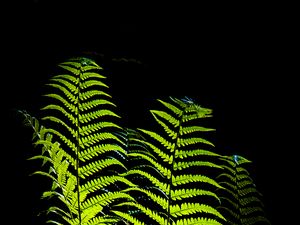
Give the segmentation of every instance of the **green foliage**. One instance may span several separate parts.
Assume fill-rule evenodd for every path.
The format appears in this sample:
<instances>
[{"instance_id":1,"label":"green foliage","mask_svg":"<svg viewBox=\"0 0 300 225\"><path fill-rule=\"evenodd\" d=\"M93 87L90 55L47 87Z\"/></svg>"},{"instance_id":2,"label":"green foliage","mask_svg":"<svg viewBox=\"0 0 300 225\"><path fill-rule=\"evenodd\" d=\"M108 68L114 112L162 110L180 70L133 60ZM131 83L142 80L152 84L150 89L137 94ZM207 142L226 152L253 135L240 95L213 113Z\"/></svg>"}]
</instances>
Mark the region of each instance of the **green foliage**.
<instances>
[{"instance_id":1,"label":"green foliage","mask_svg":"<svg viewBox=\"0 0 300 225\"><path fill-rule=\"evenodd\" d=\"M148 207L141 209L148 217L147 221L154 220L156 224L186 224L190 221L194 221L198 219L207 220L212 224L221 224L225 219L215 208L219 203L219 199L213 190L221 187L213 178L209 177L209 173L217 172L222 168L214 162L219 155L210 151L214 145L202 136L203 132L213 131L214 130L201 126L201 120L211 116L211 110L202 107L196 104L191 99L179 99L171 98L171 102L157 100L165 107L161 110L152 110L150 111L161 130L157 129L157 132L143 129L136 131L129 130L128 135L129 151L128 155L134 163L135 166L131 168L130 173L133 176L140 177L137 183L139 187L140 197L136 201ZM159 209L160 214L149 214L148 211L156 211Z\"/></svg>"},{"instance_id":2,"label":"green foliage","mask_svg":"<svg viewBox=\"0 0 300 225\"><path fill-rule=\"evenodd\" d=\"M218 177L219 182L225 189L220 189L218 195L220 196L222 203L218 208L227 219L227 224L232 225L237 225L241 224L245 225L260 224L271 224L265 216L264 210L264 206L261 199L262 197L261 193L258 191L246 167L247 163L248 164L252 162L247 159L238 155L231 156L223 156L221 159L224 170Z\"/></svg>"},{"instance_id":3,"label":"green foliage","mask_svg":"<svg viewBox=\"0 0 300 225\"><path fill-rule=\"evenodd\" d=\"M255 221L267 221L263 215L253 216L257 211L262 211L262 207L251 204L255 202L261 204L261 200L256 196L257 192L249 175L241 165L248 161L242 157L226 157L216 153L214 144L209 140L209 133L215 130L207 127L202 122L212 116L212 110L201 106L189 98L170 98L166 100L158 99L162 109L150 111L156 125L153 130L126 128L121 125L121 118L116 112L116 107L107 91L109 87L104 83L105 77L101 74L102 68L92 60L85 58L75 58L59 64L60 73L52 77L47 85L49 89L46 95L47 103L42 109L44 116L39 120L24 112L26 124L33 128L33 143L41 150L40 154L36 154L29 159L42 161L41 169L33 173L50 178L51 187L42 193L42 198L56 200L50 202L48 209L50 219L46 222L57 224L84 225L125 224L144 225L186 225L255 224Z\"/></svg>"}]
</instances>

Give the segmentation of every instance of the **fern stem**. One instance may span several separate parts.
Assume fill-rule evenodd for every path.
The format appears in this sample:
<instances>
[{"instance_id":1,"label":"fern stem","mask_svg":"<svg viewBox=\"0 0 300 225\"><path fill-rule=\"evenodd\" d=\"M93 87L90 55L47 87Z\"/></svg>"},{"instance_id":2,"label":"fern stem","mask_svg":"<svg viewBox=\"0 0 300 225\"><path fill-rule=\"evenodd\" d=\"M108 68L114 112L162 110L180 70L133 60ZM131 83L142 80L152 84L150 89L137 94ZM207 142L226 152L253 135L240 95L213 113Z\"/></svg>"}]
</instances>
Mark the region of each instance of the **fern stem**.
<instances>
[{"instance_id":1,"label":"fern stem","mask_svg":"<svg viewBox=\"0 0 300 225\"><path fill-rule=\"evenodd\" d=\"M237 214L238 216L237 221L238 219L238 224L242 224L241 217L241 207L240 200L239 195L236 203L238 207L238 212ZM235 189L237 190L236 192L238 195L238 173L237 175L238 171L238 164L236 163L234 164L235 174L235 185L236 185Z\"/></svg>"},{"instance_id":2,"label":"fern stem","mask_svg":"<svg viewBox=\"0 0 300 225\"><path fill-rule=\"evenodd\" d=\"M80 97L79 99L80 93L80 79L82 74L82 70L81 70L79 75L78 90L78 97L77 106L78 110L77 117L77 136L77 142L76 151L77 149L76 156L76 171L77 189L77 197L78 211L78 215L79 225L81 225L81 215L80 198L80 186L79 169L79 161L80 143L80 120L79 116L80 104Z\"/></svg>"},{"instance_id":3,"label":"fern stem","mask_svg":"<svg viewBox=\"0 0 300 225\"><path fill-rule=\"evenodd\" d=\"M178 141L179 135L177 135L176 140L175 138L175 143L176 143L174 148L173 157L171 168L172 168L171 171L169 183L169 186L168 201L169 199L168 204L169 202L168 207L168 213L167 224L169 225L171 220L171 215L170 211L172 202L171 189L172 183L172 179L174 168L175 159L176 151L178 147ZM178 128L178 134L179 134L180 129L182 122L184 113L183 113L180 118L180 120Z\"/></svg>"}]
</instances>

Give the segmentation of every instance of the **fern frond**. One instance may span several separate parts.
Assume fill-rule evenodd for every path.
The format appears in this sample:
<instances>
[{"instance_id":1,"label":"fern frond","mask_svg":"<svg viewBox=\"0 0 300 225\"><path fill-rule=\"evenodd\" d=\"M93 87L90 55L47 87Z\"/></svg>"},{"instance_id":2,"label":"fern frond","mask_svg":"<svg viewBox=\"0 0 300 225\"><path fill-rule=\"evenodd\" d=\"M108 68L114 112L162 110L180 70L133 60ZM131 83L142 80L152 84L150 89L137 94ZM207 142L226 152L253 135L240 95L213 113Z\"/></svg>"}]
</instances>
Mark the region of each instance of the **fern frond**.
<instances>
[{"instance_id":1,"label":"fern frond","mask_svg":"<svg viewBox=\"0 0 300 225\"><path fill-rule=\"evenodd\" d=\"M172 190L171 192L171 196L173 200L181 200L187 198L191 198L197 196L209 196L213 197L219 201L221 201L220 200L216 193L213 193L215 192L199 189L194 188L192 189L180 189Z\"/></svg>"},{"instance_id":2,"label":"fern frond","mask_svg":"<svg viewBox=\"0 0 300 225\"><path fill-rule=\"evenodd\" d=\"M216 209L208 205L196 203L183 203L179 205L172 205L171 208L171 215L176 218L177 217L195 214L195 213L200 212L202 212L214 215L215 216L224 220L226 220Z\"/></svg>"},{"instance_id":3,"label":"fern frond","mask_svg":"<svg viewBox=\"0 0 300 225\"><path fill-rule=\"evenodd\" d=\"M178 116L176 117L181 117L183 113L182 109L179 108L168 102L164 101L160 99L157 100L169 110L175 114Z\"/></svg>"},{"instance_id":4,"label":"fern frond","mask_svg":"<svg viewBox=\"0 0 300 225\"><path fill-rule=\"evenodd\" d=\"M31 125L35 128L36 146L42 146L42 154L34 156L30 159L41 159L44 165L47 165L48 171L36 171L35 174L39 174L50 178L52 182L51 188L43 193L44 198L53 197L60 200L61 206L49 207L49 213L55 213L60 215L60 220L49 220L50 223L60 224L64 222L73 225L82 225L111 224L121 220L116 215L110 216L106 213L107 208L124 201L135 201L130 195L120 190L136 186L125 177L117 175L126 171L125 158L126 152L123 141L115 135L116 131L123 129L116 122L120 116L114 112L116 105L111 101L111 97L106 91L108 87L103 81L106 77L99 72L103 69L92 60L85 58L75 58L58 65L63 72L52 77L48 85L50 93L43 95L49 100L42 110L44 114L42 118L47 128L42 127L36 122Z\"/></svg>"},{"instance_id":5,"label":"fern frond","mask_svg":"<svg viewBox=\"0 0 300 225\"><path fill-rule=\"evenodd\" d=\"M139 129L139 131L141 131L146 134L148 135L155 140L161 143L166 149L170 150L170 152L174 152L175 148L175 144L177 143L173 143L165 139L165 138L158 134L154 132L142 129Z\"/></svg>"},{"instance_id":6,"label":"fern frond","mask_svg":"<svg viewBox=\"0 0 300 225\"><path fill-rule=\"evenodd\" d=\"M79 98L81 101L85 101L89 99L92 99L98 97L100 98L105 97L111 98L111 95L103 91L97 90L87 90L87 91L83 93L79 93Z\"/></svg>"},{"instance_id":7,"label":"fern frond","mask_svg":"<svg viewBox=\"0 0 300 225\"><path fill-rule=\"evenodd\" d=\"M61 113L63 115L68 119L70 123L76 126L78 126L78 120L74 115L70 113L63 107L58 105L50 104L42 108L42 110L54 110ZM46 119L52 118L52 122L53 120L53 118L49 116L46 116L45 115L44 120L48 120Z\"/></svg>"},{"instance_id":8,"label":"fern frond","mask_svg":"<svg viewBox=\"0 0 300 225\"><path fill-rule=\"evenodd\" d=\"M222 186L221 186L213 179L203 175L197 175L183 174L185 175L172 176L172 182L173 186L178 186L193 182L201 182L209 184L218 188L222 188Z\"/></svg>"},{"instance_id":9,"label":"fern frond","mask_svg":"<svg viewBox=\"0 0 300 225\"><path fill-rule=\"evenodd\" d=\"M80 130L80 135L85 136L87 136L91 134L101 130L104 129L114 128L121 129L121 127L115 123L107 122L103 121L105 122L100 122L91 124L87 124L87 125L81 127Z\"/></svg>"},{"instance_id":10,"label":"fern frond","mask_svg":"<svg viewBox=\"0 0 300 225\"><path fill-rule=\"evenodd\" d=\"M211 151L200 149L196 149L192 150L177 150L176 158L178 158L182 159L191 157L200 156L211 156L215 157L216 156L220 156L220 155Z\"/></svg>"},{"instance_id":11,"label":"fern frond","mask_svg":"<svg viewBox=\"0 0 300 225\"><path fill-rule=\"evenodd\" d=\"M101 109L103 110L99 110L91 112L80 114L79 115L79 119L82 124L89 123L93 122L98 119L109 116L113 117L120 118L120 116L110 110L106 109Z\"/></svg>"},{"instance_id":12,"label":"fern frond","mask_svg":"<svg viewBox=\"0 0 300 225\"><path fill-rule=\"evenodd\" d=\"M176 224L174 222L174 225L202 225L202 224L205 225L221 225L223 224L214 219L204 218L206 217L202 218L197 217L197 218L180 219L176 221Z\"/></svg>"},{"instance_id":13,"label":"fern frond","mask_svg":"<svg viewBox=\"0 0 300 225\"><path fill-rule=\"evenodd\" d=\"M81 189L80 189L82 193L86 193L89 194L98 190L99 190L103 189L107 187L111 184L117 183L118 182L126 184L128 187L132 187L136 186L136 185L127 179L123 177L115 175L116 176L102 176L89 181L81 186Z\"/></svg>"},{"instance_id":14,"label":"fern frond","mask_svg":"<svg viewBox=\"0 0 300 225\"><path fill-rule=\"evenodd\" d=\"M216 204L221 202L215 191L216 188L224 189L211 175L201 174L202 168L208 169L212 171L223 170L216 162L220 155L215 153L210 150L215 145L202 136L203 132L209 132L215 130L201 126L199 119L210 117L211 110L203 108L197 105L193 101L174 99L171 98L172 103L160 100L166 110L149 110L159 126L158 132L139 128L137 130L142 136L142 138L136 138L135 133L127 139L128 153L134 165L124 176L134 180L143 189L138 192L142 192L136 199L139 203L139 210L147 216L160 224L173 224L182 223L190 218L195 218L202 215L204 220L211 221L216 224L224 218L213 206L201 204L201 199L214 199ZM159 210L156 208L161 208L160 214L163 218L157 219L151 214Z\"/></svg>"},{"instance_id":15,"label":"fern frond","mask_svg":"<svg viewBox=\"0 0 300 225\"><path fill-rule=\"evenodd\" d=\"M257 216L255 217L245 218L241 219L242 224L249 225L258 224L256 223L270 224L270 222L266 217L262 216Z\"/></svg>"},{"instance_id":16,"label":"fern frond","mask_svg":"<svg viewBox=\"0 0 300 225\"><path fill-rule=\"evenodd\" d=\"M161 159L164 161L170 163L168 164L172 164L173 160L173 155L168 154L163 151L159 148L153 144L147 141L141 140L136 140L139 142L145 145L146 146L152 151Z\"/></svg>"},{"instance_id":17,"label":"fern frond","mask_svg":"<svg viewBox=\"0 0 300 225\"><path fill-rule=\"evenodd\" d=\"M181 128L179 132L180 135L184 135L197 132L206 132L215 131L215 129L203 127L201 126L190 126L186 127L181 127Z\"/></svg>"},{"instance_id":18,"label":"fern frond","mask_svg":"<svg viewBox=\"0 0 300 225\"><path fill-rule=\"evenodd\" d=\"M178 147L182 147L196 144L203 143L211 146L215 146L214 145L212 142L208 141L207 140L203 138L196 137L194 138L179 138L177 139L177 143Z\"/></svg>"},{"instance_id":19,"label":"fern frond","mask_svg":"<svg viewBox=\"0 0 300 225\"><path fill-rule=\"evenodd\" d=\"M215 163L204 161L189 161L187 162L182 162L174 163L174 171L179 170L183 170L187 168L189 168L195 166L197 167L200 166L212 167L221 169L222 167L218 165Z\"/></svg>"},{"instance_id":20,"label":"fern frond","mask_svg":"<svg viewBox=\"0 0 300 225\"><path fill-rule=\"evenodd\" d=\"M111 152L117 151L121 152L125 154L126 152L121 146L114 144L98 144L100 145L95 145L90 147L83 150L79 154L80 159L84 162L84 161L89 160L95 157L108 152L111 151L113 151Z\"/></svg>"},{"instance_id":21,"label":"fern frond","mask_svg":"<svg viewBox=\"0 0 300 225\"><path fill-rule=\"evenodd\" d=\"M63 85L55 83L51 83L47 84L49 86L59 90L60 92L64 94L65 97L73 103L76 104L78 103L78 99L76 95L78 95L78 90L75 85L72 84L68 82L65 82L65 84ZM50 94L46 94L43 96L46 96L52 98L53 98ZM64 81L65 80L59 79L59 81L64 82Z\"/></svg>"},{"instance_id":22,"label":"fern frond","mask_svg":"<svg viewBox=\"0 0 300 225\"><path fill-rule=\"evenodd\" d=\"M162 118L172 124L175 128L179 126L180 124L180 120L176 118L173 117L173 116L166 112L162 111L154 110L152 110L150 111L156 120L161 121L159 120L158 120L157 116L158 116Z\"/></svg>"},{"instance_id":23,"label":"fern frond","mask_svg":"<svg viewBox=\"0 0 300 225\"><path fill-rule=\"evenodd\" d=\"M110 166L115 166L117 165L122 167L125 169L126 169L125 165L120 162L119 160L112 158L111 159L107 158L109 159L104 159L93 162L79 168L78 174L81 178L85 179L84 178L94 174L100 171L104 168L106 168Z\"/></svg>"},{"instance_id":24,"label":"fern frond","mask_svg":"<svg viewBox=\"0 0 300 225\"><path fill-rule=\"evenodd\" d=\"M228 224L254 224L259 221L263 223L269 224L269 222L265 215L262 202L260 193L258 192L250 175L249 171L245 168L245 164L251 163L251 161L241 156L237 155L230 156L223 156L219 159L224 162L223 166L224 172L218 176L219 183L225 188L221 192L221 197L222 203L219 209L226 215L231 215L228 218Z\"/></svg>"},{"instance_id":25,"label":"fern frond","mask_svg":"<svg viewBox=\"0 0 300 225\"><path fill-rule=\"evenodd\" d=\"M104 193L100 195L96 195L89 198L84 201L81 206L82 206L82 210L89 209L87 208L93 207L98 205L105 206L113 202L114 200L122 198L134 201L133 197L126 193L120 192L114 191L116 192L110 192Z\"/></svg>"}]
</instances>

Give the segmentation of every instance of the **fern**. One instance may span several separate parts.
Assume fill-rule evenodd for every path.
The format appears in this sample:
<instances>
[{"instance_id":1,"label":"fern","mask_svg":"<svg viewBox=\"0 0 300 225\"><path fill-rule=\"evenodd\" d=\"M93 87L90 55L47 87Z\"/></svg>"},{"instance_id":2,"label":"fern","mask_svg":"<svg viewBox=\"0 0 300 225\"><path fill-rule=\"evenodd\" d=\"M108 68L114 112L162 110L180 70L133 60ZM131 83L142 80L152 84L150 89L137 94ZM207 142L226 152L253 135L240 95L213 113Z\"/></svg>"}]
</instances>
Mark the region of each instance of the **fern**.
<instances>
[{"instance_id":1,"label":"fern","mask_svg":"<svg viewBox=\"0 0 300 225\"><path fill-rule=\"evenodd\" d=\"M60 69L58 74L52 77L47 85L48 91L45 95L47 102L42 109L43 115L40 120L23 111L25 123L33 129L33 142L42 152L33 156L29 160L42 160L41 169L34 172L50 179L51 187L42 193L42 197L51 200L47 212L50 218L47 222L55 224L84 225L130 224L137 225L219 225L223 224L248 225L259 223L269 223L264 214L261 197L244 165L250 161L240 156L223 156L214 152L215 145L207 137L214 130L203 125L212 114L212 110L201 106L189 98L171 98L167 101L159 99L162 109L150 111L157 126L156 130L123 128L120 124L120 117L116 112L116 107L107 91L108 87L104 81L106 77L101 74L102 68L92 60L80 57L71 59L58 65Z\"/></svg>"},{"instance_id":2,"label":"fern","mask_svg":"<svg viewBox=\"0 0 300 225\"><path fill-rule=\"evenodd\" d=\"M66 223L71 224L110 224L118 221L116 214L111 214L109 209L121 201L129 201L134 200L129 194L123 191L126 187L136 186L123 177L117 175L127 170L123 162L126 154L122 142L114 133L121 129L113 119L119 117L114 111L115 105L111 102L109 94L103 89L108 87L102 81L105 77L99 73L101 69L94 61L83 58L75 58L58 65L63 69L63 73L53 77L48 85L52 88L52 93L44 95L49 98L49 104L42 108L45 112L43 119L48 126L38 129L36 118L28 120L35 129L34 136L38 137L35 143L44 149L41 155L34 156L30 159L42 159L49 167L49 171L36 171L35 174L40 174L51 178L52 186L50 190L43 193L42 197L57 197L62 204L54 207L49 207L48 212L58 214L60 218L48 222L60 224Z\"/></svg>"},{"instance_id":3,"label":"fern","mask_svg":"<svg viewBox=\"0 0 300 225\"><path fill-rule=\"evenodd\" d=\"M214 130L200 125L199 122L205 118L210 117L211 110L201 107L189 99L179 99L171 98L171 102L157 100L163 105L166 110L150 110L155 120L163 130L158 132L142 129L128 131L128 154L133 162L130 170L124 175L131 179L139 187L130 189L139 192L139 197L137 200L142 206L139 211L144 214L144 218L150 219L153 224L196 224L205 221L211 224L221 224L225 218L214 207L219 204L219 198L213 190L215 187L223 188L210 176L222 168L213 161L219 156L211 150L215 146L204 137L203 133ZM209 170L211 174L204 172Z\"/></svg>"},{"instance_id":4,"label":"fern","mask_svg":"<svg viewBox=\"0 0 300 225\"><path fill-rule=\"evenodd\" d=\"M222 200L222 204L219 208L222 213L227 219L227 224L234 225L250 225L259 223L260 224L270 224L269 220L266 217L264 211L264 206L262 202L262 195L257 189L245 165L252 162L247 159L238 155L231 156L222 156L221 159L224 170L225 171L218 176L220 183L225 189L220 190L218 194Z\"/></svg>"}]
</instances>

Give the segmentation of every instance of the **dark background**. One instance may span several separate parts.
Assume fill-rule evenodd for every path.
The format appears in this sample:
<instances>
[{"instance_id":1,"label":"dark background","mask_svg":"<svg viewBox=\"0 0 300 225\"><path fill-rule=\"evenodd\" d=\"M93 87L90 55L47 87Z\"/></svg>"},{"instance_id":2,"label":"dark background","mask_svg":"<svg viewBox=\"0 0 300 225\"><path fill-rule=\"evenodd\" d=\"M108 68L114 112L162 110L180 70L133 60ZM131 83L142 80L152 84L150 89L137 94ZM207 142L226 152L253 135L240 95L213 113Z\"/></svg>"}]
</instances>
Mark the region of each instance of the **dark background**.
<instances>
[{"instance_id":1,"label":"dark background","mask_svg":"<svg viewBox=\"0 0 300 225\"><path fill-rule=\"evenodd\" d=\"M15 110L24 109L38 116L44 84L51 75L57 63L74 56L89 55L102 65L113 96L128 126L141 127L149 125L151 118L148 112L155 104L155 98L178 97L188 96L197 100L200 105L214 109L214 120L213 125L217 130L215 138L218 151L224 154L240 154L253 161L252 174L258 189L263 195L267 215L273 224L281 220L286 211L282 203L287 196L282 194L282 187L289 185L286 174L283 169L292 155L290 150L286 133L290 124L290 97L294 89L288 86L290 65L294 61L287 60L291 32L284 7L271 5L258 7L254 5L218 5L210 6L173 4L168 6L146 4L142 5L110 5L74 2L65 4L42 1L29 1L25 3L8 5L9 12L3 15L2 38L2 105L4 138L2 142L2 163L4 174L1 183L6 206L2 217L10 217L12 224L38 224L36 216L42 206L39 198L45 184L38 178L28 176L36 169L35 164L25 160L32 154L31 135L30 131L22 126L22 122Z\"/></svg>"}]
</instances>

